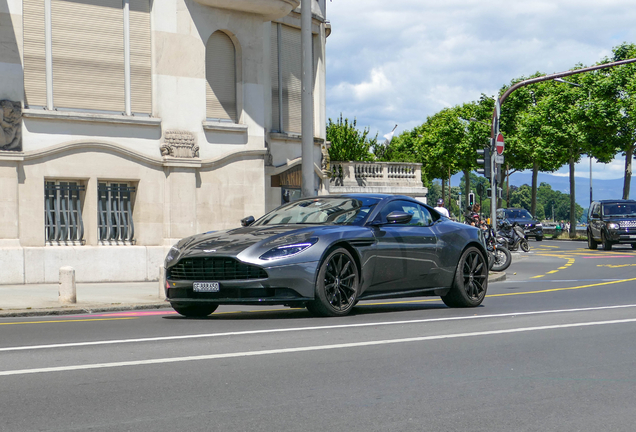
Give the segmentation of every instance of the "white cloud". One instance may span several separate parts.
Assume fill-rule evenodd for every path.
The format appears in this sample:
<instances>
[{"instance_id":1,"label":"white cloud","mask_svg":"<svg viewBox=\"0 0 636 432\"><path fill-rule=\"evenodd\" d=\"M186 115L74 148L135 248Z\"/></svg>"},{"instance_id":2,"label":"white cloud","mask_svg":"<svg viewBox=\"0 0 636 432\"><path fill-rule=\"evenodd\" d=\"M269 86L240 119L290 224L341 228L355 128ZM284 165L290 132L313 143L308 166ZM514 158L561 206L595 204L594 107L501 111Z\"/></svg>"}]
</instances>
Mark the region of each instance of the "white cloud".
<instances>
[{"instance_id":1,"label":"white cloud","mask_svg":"<svg viewBox=\"0 0 636 432\"><path fill-rule=\"evenodd\" d=\"M445 107L478 99L481 93L493 95L512 79L539 71L549 73L567 70L579 63L592 64L611 54L611 48L625 41L636 42L636 11L632 0L477 0L404 0L389 2L382 0L336 0L328 3L327 15L332 24L332 32L327 41L327 116L335 119L340 113L349 118L357 117L359 127L368 127L382 136L398 124L397 133L423 123L427 117ZM620 169L614 164L593 169L601 175L614 175L621 178L623 169L620 162Z\"/></svg>"}]
</instances>

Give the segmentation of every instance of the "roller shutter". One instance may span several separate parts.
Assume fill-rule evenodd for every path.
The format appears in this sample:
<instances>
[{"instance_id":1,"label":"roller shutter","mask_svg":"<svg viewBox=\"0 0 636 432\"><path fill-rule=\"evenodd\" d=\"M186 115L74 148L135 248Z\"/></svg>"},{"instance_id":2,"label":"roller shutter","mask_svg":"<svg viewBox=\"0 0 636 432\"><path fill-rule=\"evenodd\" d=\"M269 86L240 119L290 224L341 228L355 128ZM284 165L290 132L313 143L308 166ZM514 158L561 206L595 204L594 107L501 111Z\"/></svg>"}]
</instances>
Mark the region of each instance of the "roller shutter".
<instances>
[{"instance_id":1,"label":"roller shutter","mask_svg":"<svg viewBox=\"0 0 636 432\"><path fill-rule=\"evenodd\" d=\"M283 107L283 120L282 129L286 132L301 133L301 98L302 88L301 84L302 68L301 33L299 29L293 28L288 26L282 25L281 32L281 44L280 59L282 79L283 93L282 101Z\"/></svg>"},{"instance_id":2,"label":"roller shutter","mask_svg":"<svg viewBox=\"0 0 636 432\"><path fill-rule=\"evenodd\" d=\"M51 0L52 29L53 97L55 107L64 108L88 109L125 112L124 75L124 34L122 0Z\"/></svg>"},{"instance_id":3,"label":"roller shutter","mask_svg":"<svg viewBox=\"0 0 636 432\"><path fill-rule=\"evenodd\" d=\"M130 52L131 74L131 109L133 113L151 113L151 48L149 0L130 0Z\"/></svg>"},{"instance_id":4,"label":"roller shutter","mask_svg":"<svg viewBox=\"0 0 636 432\"><path fill-rule=\"evenodd\" d=\"M24 72L24 82L26 101L26 106L47 106L46 93L46 71L45 48L45 17L44 0L23 0L23 24Z\"/></svg>"}]
</instances>

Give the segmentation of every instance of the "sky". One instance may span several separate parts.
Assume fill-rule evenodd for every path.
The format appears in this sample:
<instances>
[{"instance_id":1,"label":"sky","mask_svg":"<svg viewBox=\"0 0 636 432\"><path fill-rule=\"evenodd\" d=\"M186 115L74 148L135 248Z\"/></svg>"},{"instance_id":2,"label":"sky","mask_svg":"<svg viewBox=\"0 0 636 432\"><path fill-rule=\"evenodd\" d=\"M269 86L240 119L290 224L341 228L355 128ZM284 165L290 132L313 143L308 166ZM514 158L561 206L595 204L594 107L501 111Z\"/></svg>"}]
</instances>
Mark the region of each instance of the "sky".
<instances>
[{"instance_id":1,"label":"sky","mask_svg":"<svg viewBox=\"0 0 636 432\"><path fill-rule=\"evenodd\" d=\"M377 0L332 0L327 3L327 19L331 22L332 30L327 40L327 117L335 120L342 113L343 117L357 120L358 129L367 128L380 139L397 125L396 134L422 124L430 116L442 109L478 99L482 93L492 96L513 79L539 72L547 74L569 70L577 64L591 65L612 54L612 48L624 42L636 43L636 3L631 0ZM624 158L618 158L609 164L593 163L593 178L604 179L623 178ZM583 157L576 170L576 176L589 178L589 159ZM555 175L568 175L565 166Z\"/></svg>"}]
</instances>

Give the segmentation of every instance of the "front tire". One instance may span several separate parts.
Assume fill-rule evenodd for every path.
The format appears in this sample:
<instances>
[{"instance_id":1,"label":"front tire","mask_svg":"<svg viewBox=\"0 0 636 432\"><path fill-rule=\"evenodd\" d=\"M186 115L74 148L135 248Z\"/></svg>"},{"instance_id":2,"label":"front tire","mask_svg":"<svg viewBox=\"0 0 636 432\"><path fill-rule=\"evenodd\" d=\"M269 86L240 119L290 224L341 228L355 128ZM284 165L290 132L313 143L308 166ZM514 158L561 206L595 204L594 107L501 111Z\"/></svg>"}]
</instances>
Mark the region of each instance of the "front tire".
<instances>
[{"instance_id":1,"label":"front tire","mask_svg":"<svg viewBox=\"0 0 636 432\"><path fill-rule=\"evenodd\" d=\"M525 252L529 252L530 249L528 241L525 239L520 242L520 246L521 250Z\"/></svg>"},{"instance_id":2,"label":"front tire","mask_svg":"<svg viewBox=\"0 0 636 432\"><path fill-rule=\"evenodd\" d=\"M602 232L601 235L601 240L603 245L603 249L608 251L612 250L612 244L607 238L604 232Z\"/></svg>"},{"instance_id":3,"label":"front tire","mask_svg":"<svg viewBox=\"0 0 636 432\"><path fill-rule=\"evenodd\" d=\"M507 248L500 246L498 246L496 250L493 255L494 255L494 263L492 267L492 271L503 271L507 269L511 265L512 259L511 254Z\"/></svg>"},{"instance_id":4,"label":"front tire","mask_svg":"<svg viewBox=\"0 0 636 432\"><path fill-rule=\"evenodd\" d=\"M592 234L590 230L588 230L587 234L588 248L592 250L596 250L598 246L597 240L596 242L592 236Z\"/></svg>"},{"instance_id":5,"label":"front tire","mask_svg":"<svg viewBox=\"0 0 636 432\"><path fill-rule=\"evenodd\" d=\"M543 240L543 236L536 236L535 239L538 243L539 242Z\"/></svg>"},{"instance_id":6,"label":"front tire","mask_svg":"<svg viewBox=\"0 0 636 432\"><path fill-rule=\"evenodd\" d=\"M475 307L480 305L485 297L487 289L488 279L488 268L485 257L480 250L475 247L468 247L462 254L458 264L453 282L447 295L441 297L443 302L448 306L456 308L463 307Z\"/></svg>"},{"instance_id":7,"label":"front tire","mask_svg":"<svg viewBox=\"0 0 636 432\"><path fill-rule=\"evenodd\" d=\"M213 313L218 307L218 305L202 304L180 304L172 303L171 305L174 310L181 315L190 318L200 318L205 317Z\"/></svg>"},{"instance_id":8,"label":"front tire","mask_svg":"<svg viewBox=\"0 0 636 432\"><path fill-rule=\"evenodd\" d=\"M358 270L355 261L349 252L343 248L337 248L329 253L323 261L320 267L317 278L316 285L315 300L310 303L306 306L309 311L315 315L322 316L344 316L348 314L356 303L358 291Z\"/></svg>"}]
</instances>

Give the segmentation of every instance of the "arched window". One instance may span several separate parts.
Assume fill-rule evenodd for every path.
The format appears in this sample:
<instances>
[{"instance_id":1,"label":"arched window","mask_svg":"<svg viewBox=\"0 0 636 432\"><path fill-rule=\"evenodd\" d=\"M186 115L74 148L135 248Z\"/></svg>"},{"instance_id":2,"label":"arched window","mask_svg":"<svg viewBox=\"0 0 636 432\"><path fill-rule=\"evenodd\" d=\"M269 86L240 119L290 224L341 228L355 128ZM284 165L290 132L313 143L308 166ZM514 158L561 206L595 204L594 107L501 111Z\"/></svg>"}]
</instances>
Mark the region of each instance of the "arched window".
<instances>
[{"instance_id":1,"label":"arched window","mask_svg":"<svg viewBox=\"0 0 636 432\"><path fill-rule=\"evenodd\" d=\"M210 119L215 119L228 120L233 122L237 122L237 102L236 69L236 51L233 43L230 37L225 33L221 31L217 31L210 36L206 46L206 117Z\"/></svg>"}]
</instances>

